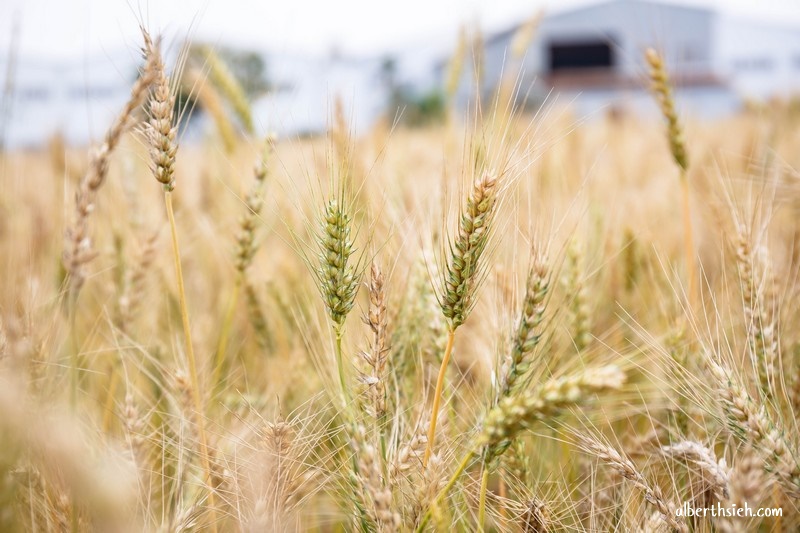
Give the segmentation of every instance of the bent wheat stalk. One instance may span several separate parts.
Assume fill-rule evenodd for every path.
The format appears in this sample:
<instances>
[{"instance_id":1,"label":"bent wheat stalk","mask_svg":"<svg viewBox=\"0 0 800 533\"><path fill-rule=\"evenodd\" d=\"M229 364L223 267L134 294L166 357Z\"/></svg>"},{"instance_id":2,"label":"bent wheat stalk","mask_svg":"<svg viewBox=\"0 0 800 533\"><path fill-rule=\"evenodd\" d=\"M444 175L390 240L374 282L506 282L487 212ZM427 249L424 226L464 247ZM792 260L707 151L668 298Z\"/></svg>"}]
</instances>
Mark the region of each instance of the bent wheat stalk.
<instances>
[{"instance_id":1,"label":"bent wheat stalk","mask_svg":"<svg viewBox=\"0 0 800 533\"><path fill-rule=\"evenodd\" d=\"M70 322L70 349L71 353L70 370L70 404L76 406L79 384L79 351L75 328L75 308L79 293L86 279L85 266L96 257L89 231L89 221L91 213L95 210L95 204L98 192L105 182L108 171L110 156L132 124L132 116L143 103L156 76L156 60L153 44L149 34L142 28L144 43L142 51L145 59L145 64L138 79L132 87L130 98L107 132L103 143L92 153L88 170L79 183L75 196L75 217L65 236L65 246L62 258L67 278L66 308Z\"/></svg>"},{"instance_id":2,"label":"bent wheat stalk","mask_svg":"<svg viewBox=\"0 0 800 533\"><path fill-rule=\"evenodd\" d=\"M486 415L480 432L446 485L433 500L416 531L421 532L430 520L435 509L446 496L479 452L484 448L486 456L498 456L508 447L507 443L512 442L519 433L527 429L537 422L558 416L567 409L586 403L591 395L620 389L626 381L626 374L615 364L587 370L579 374L552 379L532 391L505 398Z\"/></svg>"}]
</instances>

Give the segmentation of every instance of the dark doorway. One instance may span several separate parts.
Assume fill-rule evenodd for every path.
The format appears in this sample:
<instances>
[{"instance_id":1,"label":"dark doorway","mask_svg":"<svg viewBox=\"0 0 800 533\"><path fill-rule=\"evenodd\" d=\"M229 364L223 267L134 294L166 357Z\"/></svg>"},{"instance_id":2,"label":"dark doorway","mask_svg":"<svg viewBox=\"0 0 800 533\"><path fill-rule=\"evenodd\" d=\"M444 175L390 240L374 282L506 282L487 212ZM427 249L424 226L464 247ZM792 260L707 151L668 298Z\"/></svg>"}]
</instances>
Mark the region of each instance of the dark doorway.
<instances>
[{"instance_id":1,"label":"dark doorway","mask_svg":"<svg viewBox=\"0 0 800 533\"><path fill-rule=\"evenodd\" d=\"M559 43L551 43L549 47L549 62L550 72L592 69L607 69L613 67L614 59L610 42L599 41L579 41Z\"/></svg>"}]
</instances>

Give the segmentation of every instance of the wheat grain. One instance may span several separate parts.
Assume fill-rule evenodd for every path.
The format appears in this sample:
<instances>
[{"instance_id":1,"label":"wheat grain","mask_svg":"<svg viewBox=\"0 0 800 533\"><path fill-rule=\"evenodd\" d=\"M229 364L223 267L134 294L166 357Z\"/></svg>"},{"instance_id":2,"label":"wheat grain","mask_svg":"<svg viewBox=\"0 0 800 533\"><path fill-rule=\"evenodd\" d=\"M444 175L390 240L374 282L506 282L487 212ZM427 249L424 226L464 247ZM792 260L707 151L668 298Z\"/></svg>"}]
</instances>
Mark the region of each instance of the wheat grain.
<instances>
[{"instance_id":1,"label":"wheat grain","mask_svg":"<svg viewBox=\"0 0 800 533\"><path fill-rule=\"evenodd\" d=\"M372 336L370 350L361 353L361 357L369 369L368 373L362 374L361 380L367 387L368 412L378 420L383 420L387 410L386 383L387 376L386 372L389 350L387 343L387 325L388 319L386 305L385 282L383 274L377 263L373 261L368 285L369 299L369 307L365 323L369 326Z\"/></svg>"},{"instance_id":2,"label":"wheat grain","mask_svg":"<svg viewBox=\"0 0 800 533\"><path fill-rule=\"evenodd\" d=\"M662 446L660 450L666 456L692 463L700 469L703 480L709 487L718 501L725 501L729 496L730 473L724 458L717 460L714 454L713 450L696 441L685 440L668 446Z\"/></svg>"},{"instance_id":3,"label":"wheat grain","mask_svg":"<svg viewBox=\"0 0 800 533\"><path fill-rule=\"evenodd\" d=\"M549 270L545 255L534 251L532 263L527 277L526 290L518 320L516 329L512 337L512 342L509 359L506 363L507 369L502 374L502 382L499 397L509 396L519 386L518 382L528 371L532 362L528 357L539 342L541 335L539 328L542 322L546 306L546 301L549 291Z\"/></svg>"},{"instance_id":4,"label":"wheat grain","mask_svg":"<svg viewBox=\"0 0 800 533\"><path fill-rule=\"evenodd\" d=\"M482 265L480 261L489 241L492 220L497 198L497 177L487 173L476 179L461 216L457 233L450 246L450 253L446 268L443 274L443 288L439 298L443 315L447 318L450 329L454 330L462 324L475 304L474 299L479 280Z\"/></svg>"}]
</instances>

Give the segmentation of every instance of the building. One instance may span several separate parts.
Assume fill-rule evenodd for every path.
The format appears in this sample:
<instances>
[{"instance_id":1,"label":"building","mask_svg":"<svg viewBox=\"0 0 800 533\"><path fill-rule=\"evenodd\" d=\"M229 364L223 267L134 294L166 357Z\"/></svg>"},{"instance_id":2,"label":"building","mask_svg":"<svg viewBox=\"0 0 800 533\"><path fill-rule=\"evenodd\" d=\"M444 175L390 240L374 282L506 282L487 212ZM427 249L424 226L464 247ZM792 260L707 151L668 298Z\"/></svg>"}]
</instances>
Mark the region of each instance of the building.
<instances>
[{"instance_id":1,"label":"building","mask_svg":"<svg viewBox=\"0 0 800 533\"><path fill-rule=\"evenodd\" d=\"M0 141L8 148L24 148L41 146L52 136L58 133L71 142L79 144L101 139L108 127L129 98L131 88L138 75L139 59L134 52L96 58L73 64L33 58L18 58L10 60L7 55L0 60Z\"/></svg>"},{"instance_id":2,"label":"building","mask_svg":"<svg viewBox=\"0 0 800 533\"><path fill-rule=\"evenodd\" d=\"M76 61L60 61L22 57L9 61L9 54L0 54L0 145L13 149L39 148L57 133L69 144L78 146L100 141L111 123L126 103L142 61L137 50L121 50L111 54L105 54ZM281 136L316 134L326 131L336 98L340 98L355 131L364 131L384 112L387 100L386 89L381 77L381 62L379 58L355 58L262 52L273 88L271 92L252 103L255 126L258 134L275 133ZM181 142L190 143L201 139L215 128L212 118L201 112L194 112L189 126L181 131Z\"/></svg>"},{"instance_id":3,"label":"building","mask_svg":"<svg viewBox=\"0 0 800 533\"><path fill-rule=\"evenodd\" d=\"M273 132L281 136L316 134L326 131L333 113L335 100L340 99L353 130L359 132L364 131L375 122L385 109L388 96L381 77L381 64L378 58L358 58L335 56L322 57L284 53L266 55L270 80L276 89L253 103L253 112L260 133Z\"/></svg>"},{"instance_id":4,"label":"building","mask_svg":"<svg viewBox=\"0 0 800 533\"><path fill-rule=\"evenodd\" d=\"M646 91L648 73L643 59L645 48L656 47L665 57L682 111L697 116L717 116L737 110L745 100L784 97L800 91L800 26L766 21L709 8L648 0L604 0L550 12L540 18L529 39L522 41L524 23L488 36L479 47L481 53L465 60L455 104L463 109L480 97L489 98L502 83L518 84L520 99L535 107L544 101L570 103L582 117L613 108L655 111L655 106ZM0 143L11 148L40 147L55 133L61 133L69 144L80 145L100 140L128 97L141 60L136 49L124 49L70 62L21 57L0 49ZM262 51L273 91L252 104L257 132L272 131L284 136L324 133L336 98L340 98L356 132L364 131L386 112L392 89L387 82L381 57L314 56ZM394 54L398 61L397 82L411 93L423 94L444 88L448 77L447 61L434 39ZM182 142L190 142L213 130L213 121L197 112L191 129L182 133ZM481 64L480 87L472 67Z\"/></svg>"},{"instance_id":5,"label":"building","mask_svg":"<svg viewBox=\"0 0 800 533\"><path fill-rule=\"evenodd\" d=\"M487 38L482 52L480 93L484 98L493 93L502 80L518 81L520 94L532 104L540 103L545 97L571 103L584 115L610 107L634 108L651 105L644 89L647 85L647 71L643 55L648 47L656 48L665 58L683 110L707 116L715 116L738 109L745 99L767 99L800 91L800 27L748 18L709 8L645 0L608 0L548 13L540 19L526 47L518 45L523 26L515 26ZM475 99L477 86L472 68L465 68L457 95L457 103L463 106ZM445 62L439 65L439 79L447 79ZM477 63L468 60L464 63L469 67Z\"/></svg>"}]
</instances>

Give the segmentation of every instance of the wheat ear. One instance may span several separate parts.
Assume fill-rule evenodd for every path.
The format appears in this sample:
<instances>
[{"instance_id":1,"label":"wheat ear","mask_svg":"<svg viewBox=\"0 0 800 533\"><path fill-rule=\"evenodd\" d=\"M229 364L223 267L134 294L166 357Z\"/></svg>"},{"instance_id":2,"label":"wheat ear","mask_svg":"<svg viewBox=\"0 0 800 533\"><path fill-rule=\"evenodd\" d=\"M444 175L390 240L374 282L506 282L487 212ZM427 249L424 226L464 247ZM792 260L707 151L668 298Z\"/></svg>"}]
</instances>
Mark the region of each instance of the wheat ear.
<instances>
[{"instance_id":1,"label":"wheat ear","mask_svg":"<svg viewBox=\"0 0 800 533\"><path fill-rule=\"evenodd\" d=\"M666 500L659 486L651 484L637 468L630 459L614 448L592 437L583 435L579 437L582 446L590 453L594 455L624 478L630 481L644 496L646 501L655 507L661 518L672 530L684 533L688 533L688 527L675 519L675 507Z\"/></svg>"},{"instance_id":2,"label":"wheat ear","mask_svg":"<svg viewBox=\"0 0 800 533\"><path fill-rule=\"evenodd\" d=\"M439 371L433 400L427 447L422 465L426 465L433 450L437 421L446 372L454 343L456 330L466 319L474 304L474 298L480 278L481 266L480 261L488 242L497 199L498 178L494 174L485 173L476 180L461 214L457 233L450 246L448 261L443 277L442 290L439 299L441 310L448 323L448 334L446 347Z\"/></svg>"},{"instance_id":3,"label":"wheat ear","mask_svg":"<svg viewBox=\"0 0 800 533\"><path fill-rule=\"evenodd\" d=\"M779 350L777 338L777 324L764 285L769 282L767 274L768 264L755 251L751 242L750 233L743 224L737 224L735 246L735 252L744 308L745 322L748 345L753 363L758 370L761 390L768 399L774 399L778 373Z\"/></svg>"},{"instance_id":4,"label":"wheat ear","mask_svg":"<svg viewBox=\"0 0 800 533\"><path fill-rule=\"evenodd\" d=\"M550 285L550 276L546 256L538 251L534 251L532 263L527 278L525 295L522 304L516 328L512 337L512 345L506 371L503 374L502 383L499 397L509 396L525 383L518 382L527 374L531 364L529 357L541 338L540 326L544 317Z\"/></svg>"},{"instance_id":5,"label":"wheat ear","mask_svg":"<svg viewBox=\"0 0 800 533\"><path fill-rule=\"evenodd\" d=\"M191 397L194 408L200 446L200 455L209 489L208 498L210 513L210 524L212 531L216 532L215 501L214 489L211 485L212 472L205 428L205 419L199 379L193 344L181 262L181 258L172 200L172 192L175 186L175 160L178 147L176 140L177 128L173 123L175 101L160 53L156 50L157 60L155 64L156 76L153 89L150 96L149 120L145 126L145 133L149 142L152 164L151 169L156 180L163 185L165 203L172 239L174 260L178 289L187 360L191 383Z\"/></svg>"},{"instance_id":6,"label":"wheat ear","mask_svg":"<svg viewBox=\"0 0 800 533\"><path fill-rule=\"evenodd\" d=\"M223 144L226 154L231 154L235 149L237 140L235 131L221 97L214 85L208 82L202 70L197 67L188 67L181 78L181 82L184 90L193 94L197 101L213 120Z\"/></svg>"},{"instance_id":7,"label":"wheat ear","mask_svg":"<svg viewBox=\"0 0 800 533\"><path fill-rule=\"evenodd\" d=\"M368 313L364 320L370 329L372 338L369 351L362 352L361 356L369 370L361 376L361 381L367 386L368 412L381 424L385 417L387 409L386 400L386 368L388 361L389 349L387 345L388 313L387 313L384 275L377 263L373 262L371 267L370 278L368 283L369 301Z\"/></svg>"},{"instance_id":8,"label":"wheat ear","mask_svg":"<svg viewBox=\"0 0 800 533\"><path fill-rule=\"evenodd\" d=\"M568 312L573 344L578 351L583 351L588 347L592 340L589 308L587 302L587 292L585 284L583 269L583 254L577 239L573 239L570 243L566 256L566 263L561 281L563 287L569 298L569 307Z\"/></svg>"},{"instance_id":9,"label":"wheat ear","mask_svg":"<svg viewBox=\"0 0 800 533\"><path fill-rule=\"evenodd\" d=\"M84 268L97 254L93 251L88 225L90 214L94 211L96 198L98 191L104 183L107 175L110 157L122 137L132 126L132 116L145 100L149 89L156 76L156 64L157 58L154 45L148 33L142 28L144 43L143 54L145 58L145 64L131 90L130 98L107 132L103 143L92 153L88 169L79 184L75 197L75 218L72 225L67 231L63 261L68 277L70 292L70 301L74 303L76 297L85 280Z\"/></svg>"},{"instance_id":10,"label":"wheat ear","mask_svg":"<svg viewBox=\"0 0 800 533\"><path fill-rule=\"evenodd\" d=\"M324 302L333 326L335 337L335 355L342 394L347 403L350 399L345 377L342 350L342 341L346 319L354 305L360 278L359 271L352 261L354 247L351 237L352 216L349 209L349 203L344 198L344 194L340 194L340 199L330 198L324 208L321 231L317 238L319 247L319 265L316 272Z\"/></svg>"},{"instance_id":11,"label":"wheat ear","mask_svg":"<svg viewBox=\"0 0 800 533\"><path fill-rule=\"evenodd\" d=\"M701 472L703 480L709 487L717 499L721 502L729 498L730 473L724 458L717 459L713 450L697 441L685 440L666 446L662 446L660 450L663 455L696 465Z\"/></svg>"},{"instance_id":12,"label":"wheat ear","mask_svg":"<svg viewBox=\"0 0 800 533\"><path fill-rule=\"evenodd\" d=\"M217 390L221 384L221 378L227 350L227 346L234 315L243 285L246 291L251 290L247 281L247 272L258 249L258 244L256 240L256 232L259 219L264 203L263 197L268 175L268 162L274 150L275 136L268 135L265 142L264 148L255 165L254 172L254 178L255 182L245 198L245 212L239 220L239 229L236 236L235 265L236 274L233 289L226 310L216 351L212 381L213 390ZM253 298L256 292L252 292Z\"/></svg>"},{"instance_id":13,"label":"wheat ear","mask_svg":"<svg viewBox=\"0 0 800 533\"><path fill-rule=\"evenodd\" d=\"M718 400L726 417L728 427L732 434L743 442L750 444L763 455L765 462L765 470L776 478L787 493L794 498L800 498L800 465L798 451L786 437L784 431L770 416L764 407L758 407L744 388L729 370L709 357L707 357L707 367L712 377L716 380Z\"/></svg>"},{"instance_id":14,"label":"wheat ear","mask_svg":"<svg viewBox=\"0 0 800 533\"><path fill-rule=\"evenodd\" d=\"M690 192L687 174L689 163L682 127L678 117L671 85L664 61L657 51L651 48L645 52L645 58L648 64L652 90L655 95L663 116L667 123L667 137L672 157L680 172L680 181L682 193L682 202L684 233L684 248L688 279L688 293L691 302L696 298L697 280L690 206Z\"/></svg>"},{"instance_id":15,"label":"wheat ear","mask_svg":"<svg viewBox=\"0 0 800 533\"><path fill-rule=\"evenodd\" d=\"M241 85L223 60L211 46L203 46L201 49L208 67L211 79L230 103L234 111L239 118L246 132L250 134L254 133L254 125L250 105L244 90Z\"/></svg>"},{"instance_id":16,"label":"wheat ear","mask_svg":"<svg viewBox=\"0 0 800 533\"><path fill-rule=\"evenodd\" d=\"M401 518L395 509L391 485L385 477L382 453L375 444L369 442L366 428L361 425L356 425L351 445L356 452L356 471L354 475L360 494L361 502L358 504L363 514L374 524L381 533L400 530Z\"/></svg>"},{"instance_id":17,"label":"wheat ear","mask_svg":"<svg viewBox=\"0 0 800 533\"><path fill-rule=\"evenodd\" d=\"M625 373L615 365L608 365L599 368L587 369L583 372L575 375L552 379L532 391L505 398L485 416L480 432L450 479L434 500L417 528L418 533L423 531L432 514L432 510L448 493L479 452L483 449L486 459L500 456L514 440L519 433L537 422L560 415L567 409L585 403L594 394L621 389L626 379Z\"/></svg>"}]
</instances>

